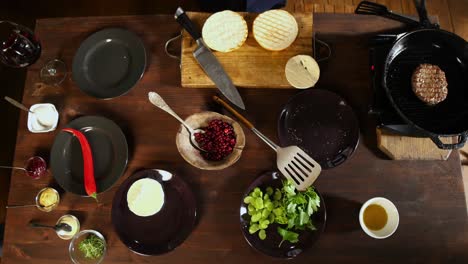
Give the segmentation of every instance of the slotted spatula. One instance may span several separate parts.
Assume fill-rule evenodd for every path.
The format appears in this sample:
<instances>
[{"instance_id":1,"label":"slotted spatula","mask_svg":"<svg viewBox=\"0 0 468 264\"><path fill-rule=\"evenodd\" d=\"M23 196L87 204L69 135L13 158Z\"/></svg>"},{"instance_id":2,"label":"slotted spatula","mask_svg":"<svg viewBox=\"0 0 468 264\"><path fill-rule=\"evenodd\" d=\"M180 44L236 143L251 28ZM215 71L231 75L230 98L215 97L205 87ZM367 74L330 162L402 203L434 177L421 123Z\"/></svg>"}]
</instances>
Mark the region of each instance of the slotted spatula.
<instances>
[{"instance_id":1,"label":"slotted spatula","mask_svg":"<svg viewBox=\"0 0 468 264\"><path fill-rule=\"evenodd\" d=\"M268 145L277 152L277 167L283 175L294 183L297 190L304 191L315 182L321 171L321 167L317 162L301 149L296 146L290 146L283 148L277 145L257 130L250 121L245 118L223 100L216 96L212 98L235 116L246 126L250 129Z\"/></svg>"},{"instance_id":2,"label":"slotted spatula","mask_svg":"<svg viewBox=\"0 0 468 264\"><path fill-rule=\"evenodd\" d=\"M355 14L370 15L375 15L385 17L402 22L413 27L417 27L421 25L419 22L412 19L404 16L400 14L395 13L390 10L385 6L377 3L367 1L363 1L358 4L358 5L355 10Z\"/></svg>"}]
</instances>

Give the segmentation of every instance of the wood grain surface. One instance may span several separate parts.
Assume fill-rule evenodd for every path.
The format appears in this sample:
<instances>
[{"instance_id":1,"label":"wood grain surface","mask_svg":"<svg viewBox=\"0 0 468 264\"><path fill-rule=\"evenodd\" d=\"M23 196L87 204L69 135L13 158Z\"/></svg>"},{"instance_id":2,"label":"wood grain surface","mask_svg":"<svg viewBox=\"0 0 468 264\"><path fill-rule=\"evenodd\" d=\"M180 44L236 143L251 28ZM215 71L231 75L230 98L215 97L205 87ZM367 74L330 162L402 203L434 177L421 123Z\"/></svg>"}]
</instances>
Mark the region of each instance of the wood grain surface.
<instances>
[{"instance_id":1,"label":"wood grain surface","mask_svg":"<svg viewBox=\"0 0 468 264\"><path fill-rule=\"evenodd\" d=\"M313 51L312 39L313 33L313 17L311 12L307 13L294 13L299 28L299 32L297 37L293 44L286 49L281 51L269 51L261 47L256 41L253 35L252 28L253 22L257 15L252 13L241 13L246 21L249 32L246 42L238 49L227 53L212 51L215 55L236 86L254 88L291 88L291 85L287 82L284 71L287 61L294 56L300 54L312 55ZM181 82L183 87L194 88L216 87L211 80L205 73L192 54L197 46L195 41L184 29L182 38L181 55ZM188 12L189 16L201 31L201 29L205 20L209 17L209 13Z\"/></svg>"},{"instance_id":2,"label":"wood grain surface","mask_svg":"<svg viewBox=\"0 0 468 264\"><path fill-rule=\"evenodd\" d=\"M242 236L239 223L239 205L244 189L262 172L275 169L275 153L245 128L246 145L241 158L235 165L222 171L209 172L198 170L185 163L176 150L175 138L179 125L172 117L151 105L146 98L148 92L154 90L161 94L177 113L184 117L203 110L222 110L212 102L213 89L181 89L179 64L164 53L164 42L181 31L172 16L152 16L70 18L38 20L36 31L41 37L44 49L39 62L28 69L23 100L26 105L42 102L53 102L60 111L60 128L78 116L95 114L107 117L117 122L126 134L130 150L130 159L126 173L111 189L101 195L99 205L92 200L61 191L62 202L56 210L50 213L43 213L34 208L8 209L7 213L3 263L68 263L68 241L60 240L54 233L46 230L28 228L28 221L37 220L45 224L53 224L63 214L72 213L80 219L83 229L96 229L104 234L108 242L108 251L104 263L285 263L258 253L247 244ZM371 93L368 64L368 38L374 34L400 26L384 19L350 15L316 14L314 21L317 37L331 44L334 52L331 58L321 64L322 75L316 88L334 90L347 100L359 116L361 131L361 142L353 157L339 167L324 171L316 182L316 186L324 196L328 214L326 230L314 246L289 263L465 263L468 258L468 222L458 153L453 153L447 161L390 161L376 148L375 123L367 114ZM199 206L198 224L186 242L169 254L157 257L145 257L134 254L121 243L113 229L110 216L112 198L120 183L133 173L144 168L159 168L169 170L182 176L193 189ZM60 88L48 87L37 88L39 68L50 58L61 57L69 66L81 41L93 32L109 26L122 26L135 32L143 39L149 54L148 67L141 81L126 96L104 101L87 96L78 89L69 76ZM275 139L278 113L290 97L300 91L292 89L240 89L248 110L243 113L265 135ZM358 222L359 207L367 200L376 196L382 196L394 201L401 217L399 228L393 236L384 240L374 240L361 231ZM47 158L56 133L30 134L26 127L26 113L20 113L14 165L21 166L28 157L39 154ZM46 186L56 186L52 176L34 181L19 172L14 172L12 176L8 204L31 204L37 191Z\"/></svg>"},{"instance_id":3,"label":"wood grain surface","mask_svg":"<svg viewBox=\"0 0 468 264\"><path fill-rule=\"evenodd\" d=\"M399 135L395 133L384 130L386 129L377 128L376 131L378 148L390 158L394 160L447 160L452 152L452 150L439 149L430 138L408 137ZM457 142L456 138L442 138L441 140L447 143L455 143Z\"/></svg>"},{"instance_id":4,"label":"wood grain surface","mask_svg":"<svg viewBox=\"0 0 468 264\"><path fill-rule=\"evenodd\" d=\"M450 14L451 19L452 17L453 32L464 38L464 39L468 41L468 0L448 0L446 4L449 6Z\"/></svg>"}]
</instances>

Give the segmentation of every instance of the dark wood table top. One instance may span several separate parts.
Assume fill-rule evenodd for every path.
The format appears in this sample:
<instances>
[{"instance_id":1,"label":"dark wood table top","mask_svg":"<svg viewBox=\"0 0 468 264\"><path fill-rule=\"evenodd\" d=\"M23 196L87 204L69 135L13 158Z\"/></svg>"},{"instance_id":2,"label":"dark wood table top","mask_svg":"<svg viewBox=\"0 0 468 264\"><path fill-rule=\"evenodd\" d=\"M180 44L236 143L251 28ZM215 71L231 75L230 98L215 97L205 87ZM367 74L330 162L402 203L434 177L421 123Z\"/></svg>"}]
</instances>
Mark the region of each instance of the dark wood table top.
<instances>
[{"instance_id":1,"label":"dark wood table top","mask_svg":"<svg viewBox=\"0 0 468 264\"><path fill-rule=\"evenodd\" d=\"M80 219L83 229L96 229L104 234L108 242L108 253L103 263L151 262L156 263L271 263L282 262L256 252L244 241L239 224L239 206L242 194L252 180L262 173L275 168L275 154L250 131L245 130L247 145L240 160L230 168L220 171L202 171L188 165L178 153L175 144L175 135L180 125L171 117L148 103L145 95L152 90L159 92L182 117L204 110L222 110L210 101L215 89L181 89L178 61L170 58L164 53L164 42L179 32L180 28L171 16L129 16L50 19L38 20L36 30L43 44L43 53L39 61L28 69L23 101L27 105L42 102L53 102L60 111L60 128L80 115L101 115L116 121L126 134L130 149L130 160L125 174L114 187L101 195L99 206L93 200L68 193L62 193L62 202L54 212L44 213L34 208L8 209L7 214L3 262L8 263L64 263L68 262L68 241L64 241L48 230L28 228L28 224L32 219L53 225L62 214L72 213ZM313 18L317 37L330 43L333 49L333 56L321 65L322 74L317 88L329 89L339 93L354 107L361 123L361 142L353 157L341 166L323 172L316 183L317 188L324 194L328 212L327 226L319 241L311 248L288 263L465 263L468 258L468 221L458 152L452 154L448 161L391 161L376 149L375 124L366 114L373 93L369 85L368 47L367 38L373 34L400 26L386 20L367 16L318 14ZM160 168L174 172L183 177L194 190L199 207L199 218L197 226L187 240L171 253L157 257L145 257L134 254L119 240L113 229L110 216L112 199L120 183L134 172L144 168ZM143 78L127 95L110 100L98 100L86 95L79 90L69 76L60 88L37 87L39 80L38 71L46 60L60 56L70 66L73 56L80 44L90 33L107 26L121 26L129 29L141 36L148 50L149 63ZM297 90L240 89L248 110L244 114L267 136L276 139L276 121L281 108ZM376 240L369 237L361 230L358 221L358 211L363 202L375 196L387 197L395 203L400 212L400 226L393 236L384 240ZM21 167L28 157L38 154L48 158L50 149L57 131L45 134L31 134L26 127L26 113L21 112L14 164ZM8 203L12 205L33 203L36 192L45 186L56 186L52 177L32 181L20 172L13 172Z\"/></svg>"}]
</instances>

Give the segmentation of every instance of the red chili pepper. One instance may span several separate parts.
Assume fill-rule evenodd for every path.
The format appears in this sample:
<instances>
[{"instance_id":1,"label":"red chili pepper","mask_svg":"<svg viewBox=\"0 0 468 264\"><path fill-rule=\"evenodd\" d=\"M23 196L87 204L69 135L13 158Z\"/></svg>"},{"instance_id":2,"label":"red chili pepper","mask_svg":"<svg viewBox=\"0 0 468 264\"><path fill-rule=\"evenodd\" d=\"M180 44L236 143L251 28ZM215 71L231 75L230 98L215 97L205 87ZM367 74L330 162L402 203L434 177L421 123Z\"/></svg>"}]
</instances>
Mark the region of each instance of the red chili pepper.
<instances>
[{"instance_id":1,"label":"red chili pepper","mask_svg":"<svg viewBox=\"0 0 468 264\"><path fill-rule=\"evenodd\" d=\"M86 192L89 196L95 198L97 201L97 196L96 185L94 175L94 170L92 154L90 146L84 134L77 130L70 128L65 128L61 130L67 132L68 132L74 135L78 139L81 146L82 153L83 157L84 169L84 183Z\"/></svg>"}]
</instances>

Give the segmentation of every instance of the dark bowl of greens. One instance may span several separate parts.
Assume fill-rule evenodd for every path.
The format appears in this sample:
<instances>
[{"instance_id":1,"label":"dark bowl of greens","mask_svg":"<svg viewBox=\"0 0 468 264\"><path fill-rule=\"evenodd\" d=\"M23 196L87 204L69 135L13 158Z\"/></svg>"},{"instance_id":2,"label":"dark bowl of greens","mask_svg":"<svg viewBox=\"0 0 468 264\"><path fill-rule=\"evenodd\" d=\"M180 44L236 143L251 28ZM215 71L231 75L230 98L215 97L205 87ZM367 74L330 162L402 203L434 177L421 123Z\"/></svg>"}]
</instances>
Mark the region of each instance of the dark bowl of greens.
<instances>
[{"instance_id":1,"label":"dark bowl of greens","mask_svg":"<svg viewBox=\"0 0 468 264\"><path fill-rule=\"evenodd\" d=\"M269 172L263 174L253 181L244 194L242 200L240 208L240 216L241 228L244 236L249 245L258 251L272 257L281 258L294 258L317 241L319 237L324 230L326 221L326 210L324 199L315 187L309 187L305 192L298 192L292 183L287 181L279 172Z\"/></svg>"},{"instance_id":2,"label":"dark bowl of greens","mask_svg":"<svg viewBox=\"0 0 468 264\"><path fill-rule=\"evenodd\" d=\"M69 248L69 254L71 259L73 263L78 264L97 264L102 262L106 253L107 248L106 243L104 236L100 233L94 230L83 230L74 236L70 243Z\"/></svg>"}]
</instances>

